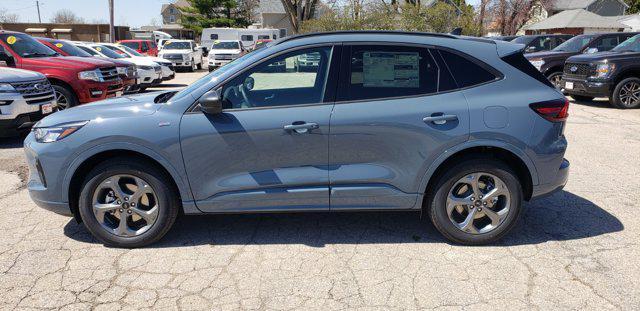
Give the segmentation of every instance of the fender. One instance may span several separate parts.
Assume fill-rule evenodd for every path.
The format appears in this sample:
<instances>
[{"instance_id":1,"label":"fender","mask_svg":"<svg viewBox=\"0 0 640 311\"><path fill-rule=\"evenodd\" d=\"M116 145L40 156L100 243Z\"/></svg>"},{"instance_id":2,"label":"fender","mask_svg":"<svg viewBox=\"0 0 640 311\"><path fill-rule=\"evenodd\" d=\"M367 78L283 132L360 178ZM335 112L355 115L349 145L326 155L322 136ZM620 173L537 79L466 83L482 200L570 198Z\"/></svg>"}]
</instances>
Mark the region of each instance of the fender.
<instances>
[{"instance_id":1,"label":"fender","mask_svg":"<svg viewBox=\"0 0 640 311\"><path fill-rule=\"evenodd\" d=\"M91 157L101 152L112 150L127 150L140 153L150 157L159 163L171 176L177 185L182 201L189 202L193 200L190 189L185 179L186 175L182 174L164 157L152 149L138 144L126 142L110 142L91 147L88 149L83 151L75 157L67 167L63 180L62 198L64 203L69 201L68 194L71 180L78 167L85 161Z\"/></svg>"},{"instance_id":2,"label":"fender","mask_svg":"<svg viewBox=\"0 0 640 311\"><path fill-rule=\"evenodd\" d=\"M419 187L420 191L417 203L421 202L422 198L426 192L426 188L436 169L449 158L454 155L463 150L475 147L494 147L503 149L511 152L523 161L528 169L531 176L533 185L537 185L539 182L536 168L529 156L521 150L511 144L504 141L486 140L480 139L482 140L473 140L464 142L448 149L444 152L432 163L424 174Z\"/></svg>"}]
</instances>

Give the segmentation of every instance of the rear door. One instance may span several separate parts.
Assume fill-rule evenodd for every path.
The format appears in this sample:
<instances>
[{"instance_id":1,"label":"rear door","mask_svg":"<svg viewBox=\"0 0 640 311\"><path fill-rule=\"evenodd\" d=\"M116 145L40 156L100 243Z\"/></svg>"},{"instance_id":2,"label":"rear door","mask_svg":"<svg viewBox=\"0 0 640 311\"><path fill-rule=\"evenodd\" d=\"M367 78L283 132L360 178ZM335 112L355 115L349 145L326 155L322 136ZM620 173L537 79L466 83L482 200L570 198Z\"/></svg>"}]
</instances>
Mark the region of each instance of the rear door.
<instances>
[{"instance_id":1,"label":"rear door","mask_svg":"<svg viewBox=\"0 0 640 311\"><path fill-rule=\"evenodd\" d=\"M423 46L381 45L354 44L344 46L337 101L331 116L331 132L329 146L329 179L331 190L331 210L373 209L407 209L416 207L421 181L429 165L445 150L467 140L469 132L469 109L463 93L450 90L456 89L455 83L437 51Z\"/></svg>"}]
</instances>

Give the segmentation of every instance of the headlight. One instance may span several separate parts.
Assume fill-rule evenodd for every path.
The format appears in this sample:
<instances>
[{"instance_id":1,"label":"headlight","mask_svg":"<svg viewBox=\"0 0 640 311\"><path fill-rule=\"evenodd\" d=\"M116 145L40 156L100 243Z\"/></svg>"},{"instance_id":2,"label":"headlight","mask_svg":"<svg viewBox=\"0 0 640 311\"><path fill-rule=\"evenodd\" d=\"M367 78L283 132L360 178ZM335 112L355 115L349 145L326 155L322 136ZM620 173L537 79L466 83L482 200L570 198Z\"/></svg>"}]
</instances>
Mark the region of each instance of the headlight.
<instances>
[{"instance_id":1,"label":"headlight","mask_svg":"<svg viewBox=\"0 0 640 311\"><path fill-rule=\"evenodd\" d=\"M51 127L35 127L31 130L35 133L34 134L36 141L40 143L49 143L58 141L72 134L77 131L90 121L80 121L76 122L66 123Z\"/></svg>"},{"instance_id":2,"label":"headlight","mask_svg":"<svg viewBox=\"0 0 640 311\"><path fill-rule=\"evenodd\" d=\"M530 60L530 62L534 67L540 71L542 66L545 64L545 61L540 59L532 59L534 60Z\"/></svg>"},{"instance_id":3,"label":"headlight","mask_svg":"<svg viewBox=\"0 0 640 311\"><path fill-rule=\"evenodd\" d=\"M121 75L127 75L128 68L124 67L116 67L117 71L118 74Z\"/></svg>"},{"instance_id":4,"label":"headlight","mask_svg":"<svg viewBox=\"0 0 640 311\"><path fill-rule=\"evenodd\" d=\"M7 83L0 83L0 93L17 93L17 92L13 86Z\"/></svg>"},{"instance_id":5,"label":"headlight","mask_svg":"<svg viewBox=\"0 0 640 311\"><path fill-rule=\"evenodd\" d=\"M596 67L596 74L590 77L591 78L599 79L608 78L615 69L615 64L607 63L603 64L598 64Z\"/></svg>"},{"instance_id":6,"label":"headlight","mask_svg":"<svg viewBox=\"0 0 640 311\"><path fill-rule=\"evenodd\" d=\"M98 82L102 81L101 80L101 73L97 70L93 70L89 71L83 71L78 73L78 75L79 79L84 80L90 80Z\"/></svg>"}]
</instances>

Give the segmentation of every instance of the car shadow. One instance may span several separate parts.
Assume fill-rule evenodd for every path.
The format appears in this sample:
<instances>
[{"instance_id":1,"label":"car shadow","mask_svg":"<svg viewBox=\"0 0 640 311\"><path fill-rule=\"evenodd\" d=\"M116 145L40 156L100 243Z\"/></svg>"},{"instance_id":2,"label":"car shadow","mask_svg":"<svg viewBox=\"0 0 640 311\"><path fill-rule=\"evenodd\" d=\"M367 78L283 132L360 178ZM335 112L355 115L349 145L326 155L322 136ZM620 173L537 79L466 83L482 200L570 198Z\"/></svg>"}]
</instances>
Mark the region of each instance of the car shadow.
<instances>
[{"instance_id":1,"label":"car shadow","mask_svg":"<svg viewBox=\"0 0 640 311\"><path fill-rule=\"evenodd\" d=\"M576 104L584 106L599 108L618 109L616 108L610 104L609 100L604 98L602 99L598 98L591 101L578 101L574 99L573 104Z\"/></svg>"},{"instance_id":2,"label":"car shadow","mask_svg":"<svg viewBox=\"0 0 640 311\"><path fill-rule=\"evenodd\" d=\"M256 245L301 244L313 247L323 247L328 244L429 243L448 243L425 218L421 220L418 213L402 212L350 212L330 213L321 213L254 214L185 216L179 218L172 229L162 240L149 247L158 248L204 245ZM505 246L537 244L552 241L561 241L583 239L623 230L624 226L617 218L592 202L569 192L563 191L547 197L526 203L521 220L508 235L492 246ZM78 241L90 243L97 243L84 228L71 219L64 229L65 235Z\"/></svg>"},{"instance_id":3,"label":"car shadow","mask_svg":"<svg viewBox=\"0 0 640 311\"><path fill-rule=\"evenodd\" d=\"M25 138L26 135L19 135L21 136L9 137L0 137L0 149L15 148L22 148L23 146L23 142Z\"/></svg>"}]
</instances>

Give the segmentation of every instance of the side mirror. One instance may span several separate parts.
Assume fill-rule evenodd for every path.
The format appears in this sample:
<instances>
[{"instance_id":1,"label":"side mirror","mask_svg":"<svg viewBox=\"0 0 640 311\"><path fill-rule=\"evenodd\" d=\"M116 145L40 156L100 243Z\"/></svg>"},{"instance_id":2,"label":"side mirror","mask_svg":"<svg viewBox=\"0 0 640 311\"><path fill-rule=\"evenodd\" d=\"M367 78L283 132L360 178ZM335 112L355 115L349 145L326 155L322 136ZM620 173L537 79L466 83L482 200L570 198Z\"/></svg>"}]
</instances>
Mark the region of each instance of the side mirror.
<instances>
[{"instance_id":1,"label":"side mirror","mask_svg":"<svg viewBox=\"0 0 640 311\"><path fill-rule=\"evenodd\" d=\"M598 48L592 47L594 48L590 48L588 49L583 53L587 54L590 54L595 53L599 51Z\"/></svg>"},{"instance_id":2,"label":"side mirror","mask_svg":"<svg viewBox=\"0 0 640 311\"><path fill-rule=\"evenodd\" d=\"M200 108L204 113L213 115L218 114L222 112L222 101L217 91L213 90L204 94L198 101Z\"/></svg>"},{"instance_id":3,"label":"side mirror","mask_svg":"<svg viewBox=\"0 0 640 311\"><path fill-rule=\"evenodd\" d=\"M14 67L15 65L15 60L13 56L5 51L4 49L0 49L0 66Z\"/></svg>"},{"instance_id":4,"label":"side mirror","mask_svg":"<svg viewBox=\"0 0 640 311\"><path fill-rule=\"evenodd\" d=\"M525 53L530 53L535 52L536 48L534 46L530 46L525 49Z\"/></svg>"}]
</instances>

